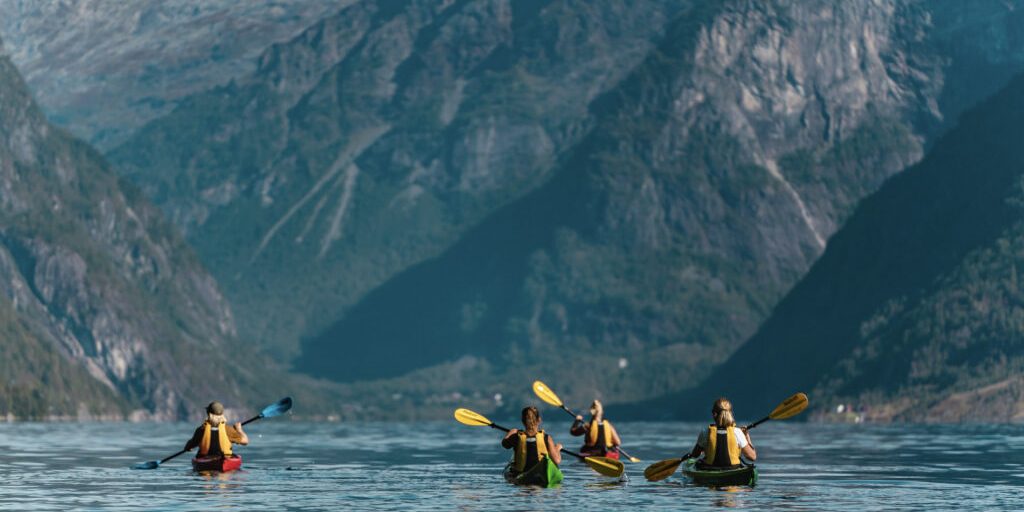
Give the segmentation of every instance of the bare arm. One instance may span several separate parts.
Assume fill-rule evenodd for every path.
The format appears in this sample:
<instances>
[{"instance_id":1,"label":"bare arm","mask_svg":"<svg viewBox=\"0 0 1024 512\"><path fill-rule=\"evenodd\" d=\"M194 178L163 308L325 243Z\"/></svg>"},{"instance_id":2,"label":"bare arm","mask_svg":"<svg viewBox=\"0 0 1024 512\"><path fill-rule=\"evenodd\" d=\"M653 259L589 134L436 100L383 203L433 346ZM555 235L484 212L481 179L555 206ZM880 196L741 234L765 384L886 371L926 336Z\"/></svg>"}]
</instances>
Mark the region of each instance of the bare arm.
<instances>
[{"instance_id":1,"label":"bare arm","mask_svg":"<svg viewBox=\"0 0 1024 512\"><path fill-rule=\"evenodd\" d=\"M757 456L756 451L753 446L749 434L749 432L744 429L744 433L747 443L747 444L742 450L742 455L752 462L757 460Z\"/></svg>"},{"instance_id":2,"label":"bare arm","mask_svg":"<svg viewBox=\"0 0 1024 512\"><path fill-rule=\"evenodd\" d=\"M616 429L612 426L611 432L611 436L612 446L613 446L617 447L622 445L621 439L618 434Z\"/></svg>"},{"instance_id":3,"label":"bare arm","mask_svg":"<svg viewBox=\"0 0 1024 512\"><path fill-rule=\"evenodd\" d=\"M545 437L548 451L549 455L554 463L560 465L562 460L561 455L561 450L563 446L555 443L550 435L546 435Z\"/></svg>"},{"instance_id":4,"label":"bare arm","mask_svg":"<svg viewBox=\"0 0 1024 512\"><path fill-rule=\"evenodd\" d=\"M249 439L247 435L244 431L240 422L235 424L232 428L235 434L230 440L236 444L242 445L246 445L249 443Z\"/></svg>"}]
</instances>

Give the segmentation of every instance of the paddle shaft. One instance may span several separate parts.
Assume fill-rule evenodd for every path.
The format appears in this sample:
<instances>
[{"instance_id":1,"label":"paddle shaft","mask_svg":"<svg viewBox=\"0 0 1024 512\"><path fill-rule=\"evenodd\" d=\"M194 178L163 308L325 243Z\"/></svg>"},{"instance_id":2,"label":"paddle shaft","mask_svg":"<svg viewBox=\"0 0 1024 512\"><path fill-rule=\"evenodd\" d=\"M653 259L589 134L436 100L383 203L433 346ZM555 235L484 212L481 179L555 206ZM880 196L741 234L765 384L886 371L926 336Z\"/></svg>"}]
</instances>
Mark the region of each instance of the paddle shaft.
<instances>
[{"instance_id":1,"label":"paddle shaft","mask_svg":"<svg viewBox=\"0 0 1024 512\"><path fill-rule=\"evenodd\" d=\"M184 450L182 450L163 459L159 461L159 464L162 464L166 462L183 454L187 452L187 450L182 449Z\"/></svg>"},{"instance_id":2,"label":"paddle shaft","mask_svg":"<svg viewBox=\"0 0 1024 512\"><path fill-rule=\"evenodd\" d=\"M770 416L767 416L751 424L744 428L746 429L744 430L749 430L771 419Z\"/></svg>"},{"instance_id":3,"label":"paddle shaft","mask_svg":"<svg viewBox=\"0 0 1024 512\"><path fill-rule=\"evenodd\" d=\"M562 448L560 451L563 453L573 456L581 460L586 460L587 457L575 452ZM492 428L500 430L506 432L506 433L510 431L510 429L504 427L496 424L492 422L488 425Z\"/></svg>"}]
</instances>

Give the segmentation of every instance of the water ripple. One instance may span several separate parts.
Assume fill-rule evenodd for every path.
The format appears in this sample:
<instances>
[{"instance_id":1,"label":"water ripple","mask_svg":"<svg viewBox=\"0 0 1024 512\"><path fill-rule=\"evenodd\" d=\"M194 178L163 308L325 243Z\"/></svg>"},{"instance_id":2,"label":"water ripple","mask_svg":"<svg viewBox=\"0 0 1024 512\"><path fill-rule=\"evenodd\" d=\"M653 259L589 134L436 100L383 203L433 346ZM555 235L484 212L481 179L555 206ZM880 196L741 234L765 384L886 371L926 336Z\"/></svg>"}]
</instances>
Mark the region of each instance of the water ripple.
<instances>
[{"instance_id":1,"label":"water ripple","mask_svg":"<svg viewBox=\"0 0 1024 512\"><path fill-rule=\"evenodd\" d=\"M632 453L646 459L642 464L628 465L627 477L621 481L602 478L577 461L564 461L565 483L556 489L517 488L506 484L499 473L509 453L499 447L496 432L448 423L420 424L306 424L284 421L267 421L250 426L251 446L238 449L246 459L244 471L208 477L191 472L186 455L152 471L130 471L129 465L178 451L194 427L183 424L0 424L0 508L8 510L64 510L71 509L148 510L274 509L279 510L506 510L602 508L668 509L722 507L741 509L821 510L1024 509L1019 489L1024 483L1024 436L1013 426L905 426L815 425L782 422L765 425L755 432L761 478L757 488L712 489L694 486L678 476L657 484L644 481L642 468L656 460L678 456L691 448L700 424L624 423L618 425ZM570 441L559 422L547 427L561 442Z\"/></svg>"}]
</instances>

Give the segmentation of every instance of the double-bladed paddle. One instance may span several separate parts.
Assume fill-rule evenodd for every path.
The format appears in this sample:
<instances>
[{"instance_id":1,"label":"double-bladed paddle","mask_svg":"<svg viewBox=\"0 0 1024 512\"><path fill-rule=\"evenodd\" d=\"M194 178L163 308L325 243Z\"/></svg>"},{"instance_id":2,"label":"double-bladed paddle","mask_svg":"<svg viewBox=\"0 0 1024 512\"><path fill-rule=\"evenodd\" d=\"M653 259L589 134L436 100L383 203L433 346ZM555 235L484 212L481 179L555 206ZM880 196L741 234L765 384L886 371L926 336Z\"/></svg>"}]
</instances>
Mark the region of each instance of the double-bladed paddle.
<instances>
[{"instance_id":1,"label":"double-bladed paddle","mask_svg":"<svg viewBox=\"0 0 1024 512\"><path fill-rule=\"evenodd\" d=\"M545 384L541 381L537 380L532 385L534 393L543 401L551 405L559 408L567 413L575 419L577 414L567 408L557 395ZM642 460L631 456L619 446L618 451L627 457L630 462L637 463Z\"/></svg>"},{"instance_id":2,"label":"double-bladed paddle","mask_svg":"<svg viewBox=\"0 0 1024 512\"><path fill-rule=\"evenodd\" d=\"M798 393L788 398L777 406L769 415L747 426L744 430L748 430L753 428L770 419L775 420L780 420L789 418L794 416L805 410L808 405L808 397L803 393ZM687 457L659 461L647 467L644 472L645 478L649 481L659 481L669 477L673 474Z\"/></svg>"},{"instance_id":3,"label":"double-bladed paddle","mask_svg":"<svg viewBox=\"0 0 1024 512\"><path fill-rule=\"evenodd\" d=\"M277 402L266 407L256 416L242 422L242 426L260 419L278 416L290 410L292 406L292 401L291 397L285 397ZM145 470L156 469L162 464L185 453L188 451L184 449L160 460L155 460L139 463L133 466L132 469Z\"/></svg>"},{"instance_id":4,"label":"double-bladed paddle","mask_svg":"<svg viewBox=\"0 0 1024 512\"><path fill-rule=\"evenodd\" d=\"M602 475L616 478L621 477L624 471L624 467L623 463L617 460L605 457L586 457L580 454L562 448L560 452L573 456L582 460L591 468ZM454 418L460 423L471 426L485 426L507 432L511 429L503 427L492 422L487 418L473 411L463 408L455 409Z\"/></svg>"}]
</instances>

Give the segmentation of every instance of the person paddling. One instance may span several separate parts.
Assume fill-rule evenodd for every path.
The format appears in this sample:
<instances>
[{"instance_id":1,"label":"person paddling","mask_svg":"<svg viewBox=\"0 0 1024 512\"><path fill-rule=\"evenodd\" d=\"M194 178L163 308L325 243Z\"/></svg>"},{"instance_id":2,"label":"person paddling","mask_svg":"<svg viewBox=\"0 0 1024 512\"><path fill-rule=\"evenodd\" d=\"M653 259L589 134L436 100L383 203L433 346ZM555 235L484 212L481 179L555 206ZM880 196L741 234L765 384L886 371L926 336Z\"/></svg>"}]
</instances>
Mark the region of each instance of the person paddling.
<instances>
[{"instance_id":1,"label":"person paddling","mask_svg":"<svg viewBox=\"0 0 1024 512\"><path fill-rule=\"evenodd\" d=\"M569 433L575 437L584 436L584 443L580 450L581 454L592 456L603 456L618 459L619 455L618 449L621 444L621 440L613 425L603 417L603 406L601 402L595 399L590 406L591 421L586 424L582 415L577 415Z\"/></svg>"},{"instance_id":2,"label":"person paddling","mask_svg":"<svg viewBox=\"0 0 1024 512\"><path fill-rule=\"evenodd\" d=\"M531 470L546 458L557 465L561 463L561 453L562 445L555 442L553 438L540 429L541 417L537 407L529 406L522 410L521 417L524 429L510 429L501 442L501 446L506 449L513 449L513 458L510 469L514 476Z\"/></svg>"},{"instance_id":3,"label":"person paddling","mask_svg":"<svg viewBox=\"0 0 1024 512\"><path fill-rule=\"evenodd\" d=\"M224 406L219 402L213 401L206 408L207 418L195 431L193 436L186 444L184 450L189 451L198 446L198 457L233 457L231 444L246 445L250 442L247 434L243 431L241 422L229 426L224 415Z\"/></svg>"},{"instance_id":4,"label":"person paddling","mask_svg":"<svg viewBox=\"0 0 1024 512\"><path fill-rule=\"evenodd\" d=\"M737 467L742 464L741 455L751 462L756 461L757 455L747 430L736 427L732 405L725 397L715 400L712 410L713 423L699 434L696 444L688 456L690 458L704 457L698 462L698 468L728 468Z\"/></svg>"}]
</instances>

